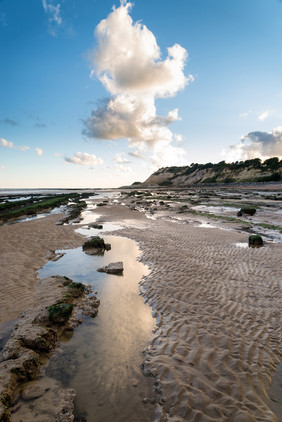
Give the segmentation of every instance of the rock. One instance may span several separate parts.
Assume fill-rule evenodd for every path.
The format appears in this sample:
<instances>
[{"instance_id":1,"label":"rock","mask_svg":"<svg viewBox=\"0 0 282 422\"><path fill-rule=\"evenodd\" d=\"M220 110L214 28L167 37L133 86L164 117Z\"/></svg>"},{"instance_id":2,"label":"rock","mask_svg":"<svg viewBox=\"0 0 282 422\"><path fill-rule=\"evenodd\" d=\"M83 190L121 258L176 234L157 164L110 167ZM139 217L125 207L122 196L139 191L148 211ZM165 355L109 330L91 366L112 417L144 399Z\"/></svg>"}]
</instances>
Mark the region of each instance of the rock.
<instances>
[{"instance_id":1,"label":"rock","mask_svg":"<svg viewBox=\"0 0 282 422\"><path fill-rule=\"evenodd\" d=\"M263 240L261 236L259 235L250 235L249 238L249 247L259 247L263 246Z\"/></svg>"},{"instance_id":2,"label":"rock","mask_svg":"<svg viewBox=\"0 0 282 422\"><path fill-rule=\"evenodd\" d=\"M238 211L237 216L243 216L243 214L249 215L252 216L256 213L256 208L241 208L239 212Z\"/></svg>"},{"instance_id":3,"label":"rock","mask_svg":"<svg viewBox=\"0 0 282 422\"><path fill-rule=\"evenodd\" d=\"M96 229L101 230L103 229L103 225L102 225L95 223L91 223L87 226L90 228L92 228Z\"/></svg>"},{"instance_id":4,"label":"rock","mask_svg":"<svg viewBox=\"0 0 282 422\"><path fill-rule=\"evenodd\" d=\"M115 262L117 263L112 263L106 266L102 267L97 270L99 272L104 272L108 274L116 274L114 275L122 274L124 269L123 266L123 262Z\"/></svg>"},{"instance_id":5,"label":"rock","mask_svg":"<svg viewBox=\"0 0 282 422\"><path fill-rule=\"evenodd\" d=\"M82 247L83 251L88 254L91 255L103 254L105 250L107 251L111 249L111 245L110 244L106 244L103 239L98 236L96 236L84 243L84 245Z\"/></svg>"},{"instance_id":6,"label":"rock","mask_svg":"<svg viewBox=\"0 0 282 422\"><path fill-rule=\"evenodd\" d=\"M59 393L58 402L57 406L55 408L56 417L56 421L61 422L73 422L74 420L74 400L76 395L75 390L71 389L64 389L66 390L61 390Z\"/></svg>"},{"instance_id":7,"label":"rock","mask_svg":"<svg viewBox=\"0 0 282 422\"><path fill-rule=\"evenodd\" d=\"M35 399L41 397L45 394L46 390L46 388L33 386L31 387L29 387L22 391L21 396L23 400L27 401Z\"/></svg>"}]
</instances>

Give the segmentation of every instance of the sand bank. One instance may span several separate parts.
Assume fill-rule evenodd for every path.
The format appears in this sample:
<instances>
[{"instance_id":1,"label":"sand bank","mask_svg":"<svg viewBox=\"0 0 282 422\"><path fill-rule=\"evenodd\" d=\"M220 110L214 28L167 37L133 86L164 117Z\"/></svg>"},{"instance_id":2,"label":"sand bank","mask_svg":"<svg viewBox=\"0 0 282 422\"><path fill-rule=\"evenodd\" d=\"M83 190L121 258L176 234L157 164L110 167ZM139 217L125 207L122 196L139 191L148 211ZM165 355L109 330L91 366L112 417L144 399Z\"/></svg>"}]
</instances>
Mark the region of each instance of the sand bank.
<instances>
[{"instance_id":1,"label":"sand bank","mask_svg":"<svg viewBox=\"0 0 282 422\"><path fill-rule=\"evenodd\" d=\"M152 270L142 283L141 288L142 293L153 309L153 314L157 319L157 328L146 352L144 372L155 377L155 387L158 404L156 421L227 421L231 422L278 421L269 407L270 401L268 392L275 369L280 359L280 295L279 291L281 244L267 244L260 249L240 248L235 244L247 242L248 235L232 231L197 227L192 224L180 224L159 220L139 220L134 228L130 227L116 233L132 238L138 242L143 252L142 259ZM130 220L127 212L118 206L103 208L104 217L126 223ZM132 211L132 218L137 211Z\"/></svg>"},{"instance_id":2,"label":"sand bank","mask_svg":"<svg viewBox=\"0 0 282 422\"><path fill-rule=\"evenodd\" d=\"M0 226L0 269L1 283L0 306L0 324L16 318L25 310L34 303L36 289L38 285L37 274L37 270L48 261L45 256L49 250L63 248L70 248L80 246L83 242L83 237L74 232L74 226L58 226L54 224L63 216L59 215L53 215L41 219L18 223Z\"/></svg>"},{"instance_id":3,"label":"sand bank","mask_svg":"<svg viewBox=\"0 0 282 422\"><path fill-rule=\"evenodd\" d=\"M275 369L281 357L279 349L280 333L280 295L279 291L281 244L267 244L261 249L240 248L235 244L247 242L248 234L214 228L197 227L193 224L183 224L160 220L149 220L137 211L132 211L122 205L113 205L97 210L102 221L118 221L128 226L116 234L130 237L138 242L142 250L142 259L150 268L150 274L143 280L140 288L145 298L152 307L154 315L157 319L157 326L145 354L144 373L154 377L157 406L156 421L225 421L231 422L278 421L269 406L270 400L268 392ZM36 270L46 262L45 254L51 249L79 246L83 241L79 235L75 234L72 226L55 226L56 216L32 222L0 227L1 240L1 272L3 283L0 306L2 322L17 317L19 313L32 303L31 293L36 285Z\"/></svg>"}]
</instances>

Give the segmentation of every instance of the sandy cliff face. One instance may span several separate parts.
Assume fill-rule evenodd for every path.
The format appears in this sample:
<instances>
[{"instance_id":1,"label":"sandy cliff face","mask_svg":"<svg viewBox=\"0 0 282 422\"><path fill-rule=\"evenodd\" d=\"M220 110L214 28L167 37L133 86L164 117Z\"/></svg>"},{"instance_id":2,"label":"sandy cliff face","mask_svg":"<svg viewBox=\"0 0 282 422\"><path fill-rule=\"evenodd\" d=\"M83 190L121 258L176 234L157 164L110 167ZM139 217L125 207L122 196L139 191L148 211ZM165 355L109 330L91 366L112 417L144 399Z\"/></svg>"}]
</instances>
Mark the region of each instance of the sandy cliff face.
<instances>
[{"instance_id":1,"label":"sandy cliff face","mask_svg":"<svg viewBox=\"0 0 282 422\"><path fill-rule=\"evenodd\" d=\"M253 182L260 181L261 178L270 177L275 173L280 175L280 182L282 179L282 167L274 170L268 169L260 169L249 167L232 170L228 168L216 169L211 168L197 169L191 172L191 168L189 166L185 167L168 167L160 169L149 177L143 184L143 186L179 186L196 184L201 183L220 183Z\"/></svg>"}]
</instances>

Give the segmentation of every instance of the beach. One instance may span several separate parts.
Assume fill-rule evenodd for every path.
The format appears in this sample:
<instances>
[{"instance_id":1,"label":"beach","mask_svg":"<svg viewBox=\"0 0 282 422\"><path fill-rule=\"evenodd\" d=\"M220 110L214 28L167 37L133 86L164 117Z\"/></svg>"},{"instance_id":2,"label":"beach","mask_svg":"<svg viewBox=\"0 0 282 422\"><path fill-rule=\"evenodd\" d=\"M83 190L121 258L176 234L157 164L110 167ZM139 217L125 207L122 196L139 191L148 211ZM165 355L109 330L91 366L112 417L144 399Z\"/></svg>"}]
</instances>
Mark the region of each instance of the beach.
<instances>
[{"instance_id":1,"label":"beach","mask_svg":"<svg viewBox=\"0 0 282 422\"><path fill-rule=\"evenodd\" d=\"M248 233L234 229L236 224L232 221L214 222L198 215L184 215L168 209L159 219L140 211L130 196L109 202L92 210L94 220L103 223L119 223L123 228L111 234L132 239L138 243L141 251L140 260L149 267L149 274L142 278L139 289L146 303L150 305L156 324L151 338L144 351L143 374L152 378L154 386L152 393L155 421L232 421L236 422L267 421L278 421L277 410L273 411L269 392L274 375L281 358L280 343L280 289L281 269L279 265L282 247L280 242L267 241L262 248L247 248ZM38 280L37 272L48 260L45 255L51 250L66 249L82 246L84 237L74 231L79 226L69 225L58 226L59 214L32 221L0 226L1 244L1 297L0 306L2 323L18 318L21 312L33 305ZM154 205L156 215L160 211L159 202Z\"/></svg>"}]
</instances>

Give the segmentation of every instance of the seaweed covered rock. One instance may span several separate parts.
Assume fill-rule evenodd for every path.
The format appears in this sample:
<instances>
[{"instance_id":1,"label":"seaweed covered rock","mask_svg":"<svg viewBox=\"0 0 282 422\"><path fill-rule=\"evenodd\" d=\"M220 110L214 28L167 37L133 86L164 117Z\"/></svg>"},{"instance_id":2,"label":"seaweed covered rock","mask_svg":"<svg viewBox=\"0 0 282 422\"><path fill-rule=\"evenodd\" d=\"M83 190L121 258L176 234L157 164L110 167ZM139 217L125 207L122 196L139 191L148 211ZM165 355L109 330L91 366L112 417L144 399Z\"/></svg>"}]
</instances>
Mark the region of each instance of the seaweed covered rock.
<instances>
[{"instance_id":1,"label":"seaweed covered rock","mask_svg":"<svg viewBox=\"0 0 282 422\"><path fill-rule=\"evenodd\" d=\"M239 212L238 210L237 216L243 216L244 214L247 215L253 216L256 212L256 208L246 207L245 208L241 208Z\"/></svg>"},{"instance_id":2,"label":"seaweed covered rock","mask_svg":"<svg viewBox=\"0 0 282 422\"><path fill-rule=\"evenodd\" d=\"M263 246L263 240L261 236L259 235L250 235L249 238L249 247L259 247Z\"/></svg>"},{"instance_id":3,"label":"seaweed covered rock","mask_svg":"<svg viewBox=\"0 0 282 422\"><path fill-rule=\"evenodd\" d=\"M89 240L84 243L82 247L83 251L88 254L92 255L96 255L97 254L102 253L106 250L110 250L111 249L111 245L104 242L104 239L99 237L100 236L94 236Z\"/></svg>"},{"instance_id":4,"label":"seaweed covered rock","mask_svg":"<svg viewBox=\"0 0 282 422\"><path fill-rule=\"evenodd\" d=\"M72 313L73 308L73 304L71 303L59 303L48 307L49 316L49 320L53 323L58 324L65 324L68 320Z\"/></svg>"}]
</instances>

